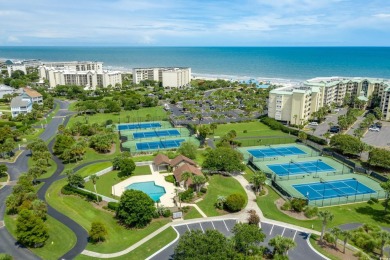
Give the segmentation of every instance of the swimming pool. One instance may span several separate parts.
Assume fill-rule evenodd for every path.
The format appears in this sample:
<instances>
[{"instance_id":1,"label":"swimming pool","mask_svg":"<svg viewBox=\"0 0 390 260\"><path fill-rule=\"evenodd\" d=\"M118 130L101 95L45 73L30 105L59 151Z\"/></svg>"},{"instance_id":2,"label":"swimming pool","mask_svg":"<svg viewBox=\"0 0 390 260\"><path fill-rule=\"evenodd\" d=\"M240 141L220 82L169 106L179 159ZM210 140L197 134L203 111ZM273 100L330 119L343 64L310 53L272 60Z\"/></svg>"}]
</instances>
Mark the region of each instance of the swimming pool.
<instances>
[{"instance_id":1,"label":"swimming pool","mask_svg":"<svg viewBox=\"0 0 390 260\"><path fill-rule=\"evenodd\" d=\"M151 181L147 182L140 182L134 183L126 187L127 190L131 190L130 189L142 191L148 195L153 199L153 201L157 202L161 199L159 198L165 194L166 194L165 188L161 186L157 185L156 185L154 181Z\"/></svg>"}]
</instances>

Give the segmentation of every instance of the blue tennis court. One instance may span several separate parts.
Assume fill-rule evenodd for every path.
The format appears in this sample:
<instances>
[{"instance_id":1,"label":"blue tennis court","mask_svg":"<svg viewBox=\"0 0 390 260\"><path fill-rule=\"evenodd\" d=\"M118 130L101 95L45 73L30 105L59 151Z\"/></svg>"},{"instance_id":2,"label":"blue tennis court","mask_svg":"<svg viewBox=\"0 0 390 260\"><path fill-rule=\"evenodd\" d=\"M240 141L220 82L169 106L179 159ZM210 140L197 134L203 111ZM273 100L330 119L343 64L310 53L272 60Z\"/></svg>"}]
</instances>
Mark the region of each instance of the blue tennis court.
<instances>
[{"instance_id":1,"label":"blue tennis court","mask_svg":"<svg viewBox=\"0 0 390 260\"><path fill-rule=\"evenodd\" d=\"M134 139L149 138L157 137L176 136L180 136L180 132L178 130L174 129L170 130L159 130L143 132L139 132L133 133L133 135Z\"/></svg>"},{"instance_id":2,"label":"blue tennis court","mask_svg":"<svg viewBox=\"0 0 390 260\"><path fill-rule=\"evenodd\" d=\"M161 124L159 123L153 122L155 123L138 123L124 124L120 124L117 126L118 130L122 131L125 130L145 129L150 128L157 128L161 127Z\"/></svg>"},{"instance_id":3,"label":"blue tennis court","mask_svg":"<svg viewBox=\"0 0 390 260\"><path fill-rule=\"evenodd\" d=\"M375 191L366 186L355 179L343 179L345 180L327 181L319 181L321 182L303 184L291 185L304 196L310 200L316 200L327 199L337 197L345 197L364 194L375 193Z\"/></svg>"},{"instance_id":4,"label":"blue tennis court","mask_svg":"<svg viewBox=\"0 0 390 260\"><path fill-rule=\"evenodd\" d=\"M334 172L337 170L335 169L324 162L319 160L312 161L296 162L291 160L290 163L276 164L267 165L267 167L271 169L273 172L279 176L295 175L302 174L310 173L327 172Z\"/></svg>"},{"instance_id":5,"label":"blue tennis court","mask_svg":"<svg viewBox=\"0 0 390 260\"><path fill-rule=\"evenodd\" d=\"M175 148L179 147L181 143L185 141L184 139L180 139L176 140L166 140L162 141L146 142L136 143L137 150L142 151L150 150L167 149Z\"/></svg>"},{"instance_id":6,"label":"blue tennis court","mask_svg":"<svg viewBox=\"0 0 390 260\"><path fill-rule=\"evenodd\" d=\"M305 152L295 146L275 147L271 147L267 148L251 149L247 151L254 157L258 158L269 157L286 156L297 155L301 155L306 154Z\"/></svg>"}]
</instances>

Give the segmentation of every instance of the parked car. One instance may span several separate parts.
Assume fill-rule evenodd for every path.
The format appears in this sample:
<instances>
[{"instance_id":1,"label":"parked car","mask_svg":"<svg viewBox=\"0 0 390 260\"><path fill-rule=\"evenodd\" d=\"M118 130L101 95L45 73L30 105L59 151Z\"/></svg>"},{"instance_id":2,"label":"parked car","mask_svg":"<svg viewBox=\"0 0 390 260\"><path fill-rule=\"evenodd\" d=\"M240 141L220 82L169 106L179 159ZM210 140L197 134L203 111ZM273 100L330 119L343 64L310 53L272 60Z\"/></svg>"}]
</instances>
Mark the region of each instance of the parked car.
<instances>
[{"instance_id":1,"label":"parked car","mask_svg":"<svg viewBox=\"0 0 390 260\"><path fill-rule=\"evenodd\" d=\"M379 132L380 130L380 128L376 127L371 127L370 126L369 131Z\"/></svg>"},{"instance_id":2,"label":"parked car","mask_svg":"<svg viewBox=\"0 0 390 260\"><path fill-rule=\"evenodd\" d=\"M338 108L334 109L334 112L339 112L340 110L341 109Z\"/></svg>"},{"instance_id":3,"label":"parked car","mask_svg":"<svg viewBox=\"0 0 390 260\"><path fill-rule=\"evenodd\" d=\"M319 125L318 122L313 122L315 121L311 122L308 124L311 126L318 126Z\"/></svg>"},{"instance_id":4,"label":"parked car","mask_svg":"<svg viewBox=\"0 0 390 260\"><path fill-rule=\"evenodd\" d=\"M331 128L330 126L329 132L332 133L339 133L340 131L340 127L338 126L332 126Z\"/></svg>"}]
</instances>

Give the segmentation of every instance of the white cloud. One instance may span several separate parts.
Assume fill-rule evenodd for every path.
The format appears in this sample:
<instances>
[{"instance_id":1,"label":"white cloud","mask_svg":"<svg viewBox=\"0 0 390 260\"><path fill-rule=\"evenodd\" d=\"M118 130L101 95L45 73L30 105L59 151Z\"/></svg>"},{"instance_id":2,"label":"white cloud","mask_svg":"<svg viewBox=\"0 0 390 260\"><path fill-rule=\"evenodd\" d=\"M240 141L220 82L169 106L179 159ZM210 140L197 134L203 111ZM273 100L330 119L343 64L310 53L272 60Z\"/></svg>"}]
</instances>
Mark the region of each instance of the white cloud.
<instances>
[{"instance_id":1,"label":"white cloud","mask_svg":"<svg viewBox=\"0 0 390 260\"><path fill-rule=\"evenodd\" d=\"M12 36L8 36L7 41L7 42L12 43L20 43L22 42L18 37L14 36L10 35Z\"/></svg>"},{"instance_id":2,"label":"white cloud","mask_svg":"<svg viewBox=\"0 0 390 260\"><path fill-rule=\"evenodd\" d=\"M389 19L390 17L390 13L380 13L378 14L374 14L373 16L378 18Z\"/></svg>"}]
</instances>

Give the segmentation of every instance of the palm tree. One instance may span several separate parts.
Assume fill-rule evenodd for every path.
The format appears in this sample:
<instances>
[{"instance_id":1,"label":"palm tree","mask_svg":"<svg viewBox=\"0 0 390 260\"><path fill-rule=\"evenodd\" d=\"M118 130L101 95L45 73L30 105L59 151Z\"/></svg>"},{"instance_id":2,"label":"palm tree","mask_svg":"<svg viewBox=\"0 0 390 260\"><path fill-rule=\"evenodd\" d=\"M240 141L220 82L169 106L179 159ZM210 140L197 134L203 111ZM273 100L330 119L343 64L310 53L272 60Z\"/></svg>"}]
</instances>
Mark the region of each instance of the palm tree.
<instances>
[{"instance_id":1,"label":"palm tree","mask_svg":"<svg viewBox=\"0 0 390 260\"><path fill-rule=\"evenodd\" d=\"M180 181L184 181L184 186L186 190L188 187L187 182L188 180L193 178L193 174L190 172L183 172L181 176Z\"/></svg>"},{"instance_id":2,"label":"palm tree","mask_svg":"<svg viewBox=\"0 0 390 260\"><path fill-rule=\"evenodd\" d=\"M202 175L194 175L192 178L193 183L195 186L197 192L200 192L200 190L203 184L206 183L206 178Z\"/></svg>"},{"instance_id":3,"label":"palm tree","mask_svg":"<svg viewBox=\"0 0 390 260\"><path fill-rule=\"evenodd\" d=\"M251 183L252 182L255 189L255 193L257 193L262 190L261 189L262 186L266 180L266 176L262 171L259 171L255 172L251 179Z\"/></svg>"},{"instance_id":4,"label":"palm tree","mask_svg":"<svg viewBox=\"0 0 390 260\"><path fill-rule=\"evenodd\" d=\"M213 132L214 135L214 132L217 128L217 124L215 123L211 123L210 126L210 130L214 131Z\"/></svg>"},{"instance_id":5,"label":"palm tree","mask_svg":"<svg viewBox=\"0 0 390 260\"><path fill-rule=\"evenodd\" d=\"M99 178L96 174L92 174L89 179L91 180L94 186L95 193L97 201L98 205L99 203L99 201L97 191L96 185L97 181Z\"/></svg>"},{"instance_id":6,"label":"palm tree","mask_svg":"<svg viewBox=\"0 0 390 260\"><path fill-rule=\"evenodd\" d=\"M344 246L343 247L343 252L345 255L346 245L348 240L352 238L352 234L351 231L345 230L346 231L342 231L341 235L344 237L343 242Z\"/></svg>"},{"instance_id":7,"label":"palm tree","mask_svg":"<svg viewBox=\"0 0 390 260\"><path fill-rule=\"evenodd\" d=\"M295 114L293 117L295 121L295 125L297 125L297 121L298 115Z\"/></svg>"},{"instance_id":8,"label":"palm tree","mask_svg":"<svg viewBox=\"0 0 390 260\"><path fill-rule=\"evenodd\" d=\"M342 233L342 230L340 228L336 227L332 228L330 232L334 237L335 238L334 245L334 246L337 251L337 245L339 237Z\"/></svg>"},{"instance_id":9,"label":"palm tree","mask_svg":"<svg viewBox=\"0 0 390 260\"><path fill-rule=\"evenodd\" d=\"M320 238L320 242L322 242L323 241L323 237L325 233L326 227L327 224L333 220L334 216L332 213L326 210L324 211L320 211L318 212L318 216L322 221L322 229Z\"/></svg>"},{"instance_id":10,"label":"palm tree","mask_svg":"<svg viewBox=\"0 0 390 260\"><path fill-rule=\"evenodd\" d=\"M380 255L381 259L383 258L384 254L384 248L388 245L390 244L390 233L387 231L382 230L378 232L374 235L376 236L380 243L381 251Z\"/></svg>"},{"instance_id":11,"label":"palm tree","mask_svg":"<svg viewBox=\"0 0 390 260\"><path fill-rule=\"evenodd\" d=\"M280 235L277 235L277 236L273 238L269 241L268 245L274 247L273 255L286 255L288 250L293 248L297 245L296 244L291 238L284 237Z\"/></svg>"},{"instance_id":12,"label":"palm tree","mask_svg":"<svg viewBox=\"0 0 390 260\"><path fill-rule=\"evenodd\" d=\"M328 142L331 134L328 132L327 132L322 135L325 137L327 144L330 142Z\"/></svg>"}]
</instances>

